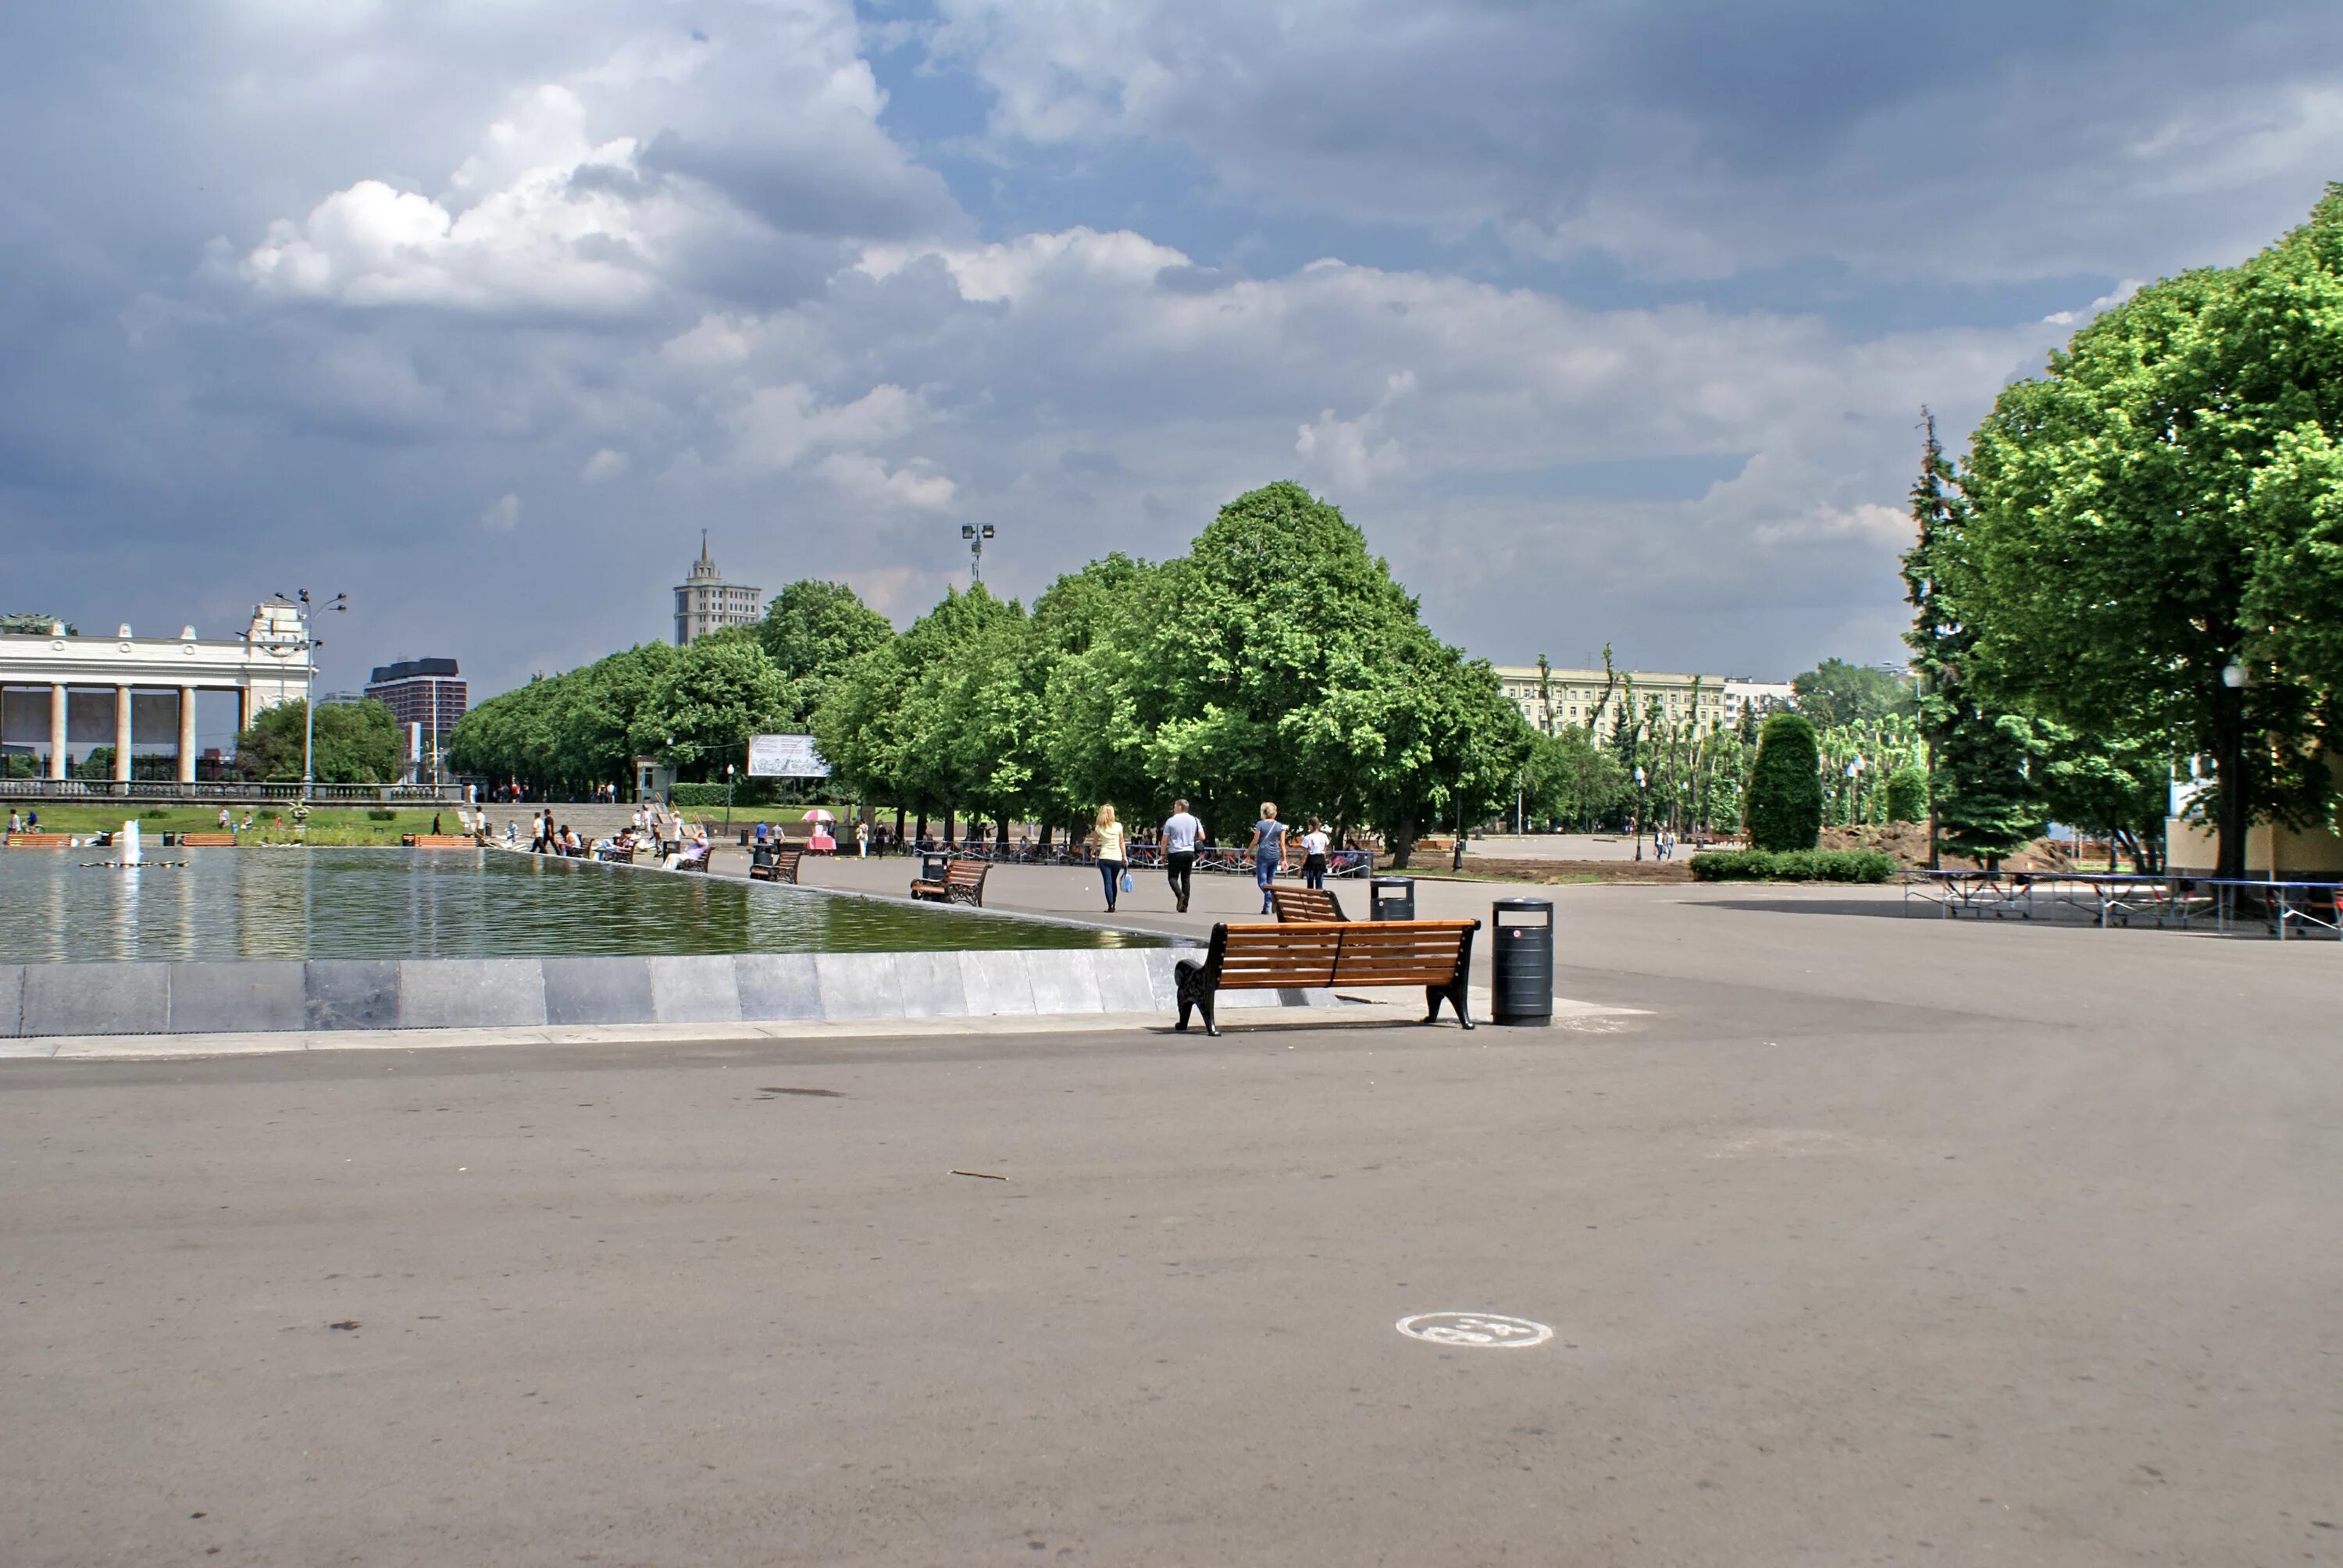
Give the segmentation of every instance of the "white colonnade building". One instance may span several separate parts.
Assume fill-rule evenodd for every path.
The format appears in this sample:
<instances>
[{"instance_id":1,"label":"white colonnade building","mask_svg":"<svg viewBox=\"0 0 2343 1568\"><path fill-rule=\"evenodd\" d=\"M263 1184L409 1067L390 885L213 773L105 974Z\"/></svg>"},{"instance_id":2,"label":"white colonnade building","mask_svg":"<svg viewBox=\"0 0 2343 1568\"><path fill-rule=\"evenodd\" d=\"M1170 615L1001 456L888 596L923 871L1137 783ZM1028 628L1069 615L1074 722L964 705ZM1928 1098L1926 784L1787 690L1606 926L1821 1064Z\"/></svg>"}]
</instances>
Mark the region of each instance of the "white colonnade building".
<instances>
[{"instance_id":1,"label":"white colonnade building","mask_svg":"<svg viewBox=\"0 0 2343 1568\"><path fill-rule=\"evenodd\" d=\"M32 758L35 777L65 779L72 748L111 744L113 780L131 780L133 756L175 751L177 781L194 782L196 764L196 715L198 692L233 689L238 697L238 729L248 729L260 712L285 701L307 699L315 676L315 653L306 643L301 606L277 597L256 607L249 627L239 638L204 639L189 626L174 638L136 638L126 624L113 637L68 635L63 623L54 623L47 635L0 635L0 751L9 772L22 778L20 758Z\"/></svg>"}]
</instances>

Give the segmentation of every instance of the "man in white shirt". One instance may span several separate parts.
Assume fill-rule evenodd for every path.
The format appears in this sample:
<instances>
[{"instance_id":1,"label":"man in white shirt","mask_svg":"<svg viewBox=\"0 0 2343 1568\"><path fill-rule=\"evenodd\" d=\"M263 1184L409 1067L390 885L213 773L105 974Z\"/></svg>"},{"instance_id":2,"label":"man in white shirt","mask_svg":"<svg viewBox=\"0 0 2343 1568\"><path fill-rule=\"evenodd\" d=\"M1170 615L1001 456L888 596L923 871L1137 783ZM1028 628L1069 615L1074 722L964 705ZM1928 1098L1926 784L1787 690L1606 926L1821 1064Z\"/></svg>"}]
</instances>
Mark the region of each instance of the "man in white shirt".
<instances>
[{"instance_id":1,"label":"man in white shirt","mask_svg":"<svg viewBox=\"0 0 2343 1568\"><path fill-rule=\"evenodd\" d=\"M1167 876L1178 912L1185 913L1189 906L1192 869L1204 831L1203 824L1190 812L1186 799L1176 799L1172 815L1163 823L1162 835Z\"/></svg>"}]
</instances>

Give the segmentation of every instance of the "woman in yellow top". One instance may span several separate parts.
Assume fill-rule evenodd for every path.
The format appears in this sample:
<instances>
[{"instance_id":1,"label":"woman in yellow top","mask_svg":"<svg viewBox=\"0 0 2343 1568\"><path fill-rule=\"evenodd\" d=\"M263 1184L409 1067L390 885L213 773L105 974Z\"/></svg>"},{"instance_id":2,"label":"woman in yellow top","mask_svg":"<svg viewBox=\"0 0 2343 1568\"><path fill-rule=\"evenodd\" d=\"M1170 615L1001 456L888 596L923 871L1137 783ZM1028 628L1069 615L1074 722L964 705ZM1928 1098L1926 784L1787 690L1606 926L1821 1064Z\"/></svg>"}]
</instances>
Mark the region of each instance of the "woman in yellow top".
<instances>
[{"instance_id":1,"label":"woman in yellow top","mask_svg":"<svg viewBox=\"0 0 2343 1568\"><path fill-rule=\"evenodd\" d=\"M1096 817L1091 844L1102 878L1107 912L1114 912L1127 859L1124 829L1117 821L1114 807L1108 803L1101 806Z\"/></svg>"}]
</instances>

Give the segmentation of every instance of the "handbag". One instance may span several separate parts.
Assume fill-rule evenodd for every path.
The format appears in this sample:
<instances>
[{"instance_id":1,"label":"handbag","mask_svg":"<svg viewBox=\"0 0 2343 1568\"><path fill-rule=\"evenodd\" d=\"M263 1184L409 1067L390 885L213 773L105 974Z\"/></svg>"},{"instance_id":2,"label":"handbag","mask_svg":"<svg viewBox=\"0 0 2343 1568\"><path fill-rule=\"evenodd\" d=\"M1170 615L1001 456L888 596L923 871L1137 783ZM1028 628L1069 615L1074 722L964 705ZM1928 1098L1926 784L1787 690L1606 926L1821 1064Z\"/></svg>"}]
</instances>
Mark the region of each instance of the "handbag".
<instances>
[{"instance_id":1,"label":"handbag","mask_svg":"<svg viewBox=\"0 0 2343 1568\"><path fill-rule=\"evenodd\" d=\"M1132 892L1134 885L1132 876L1126 870L1121 878L1121 890L1125 893Z\"/></svg>"}]
</instances>

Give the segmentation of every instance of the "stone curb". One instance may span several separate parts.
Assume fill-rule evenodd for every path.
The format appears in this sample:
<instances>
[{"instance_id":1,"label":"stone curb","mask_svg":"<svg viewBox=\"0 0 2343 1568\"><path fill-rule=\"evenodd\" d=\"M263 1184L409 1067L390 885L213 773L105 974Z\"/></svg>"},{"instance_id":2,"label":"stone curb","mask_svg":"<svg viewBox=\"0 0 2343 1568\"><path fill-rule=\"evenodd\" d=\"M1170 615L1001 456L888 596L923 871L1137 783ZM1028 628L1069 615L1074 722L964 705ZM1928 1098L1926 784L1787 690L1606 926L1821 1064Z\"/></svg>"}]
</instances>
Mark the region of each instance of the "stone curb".
<instances>
[{"instance_id":1,"label":"stone curb","mask_svg":"<svg viewBox=\"0 0 2343 1568\"><path fill-rule=\"evenodd\" d=\"M1121 949L516 959L103 963L0 965L0 1040L97 1036L687 1025L719 1028L764 1022L834 1022L992 1017L1085 1016L1173 1009L1172 967L1190 948ZM1221 1008L1329 1006L1331 992L1301 990L1223 993Z\"/></svg>"}]
</instances>

